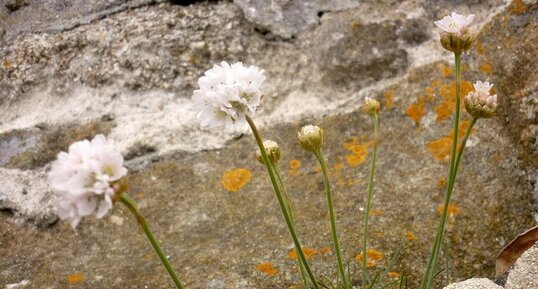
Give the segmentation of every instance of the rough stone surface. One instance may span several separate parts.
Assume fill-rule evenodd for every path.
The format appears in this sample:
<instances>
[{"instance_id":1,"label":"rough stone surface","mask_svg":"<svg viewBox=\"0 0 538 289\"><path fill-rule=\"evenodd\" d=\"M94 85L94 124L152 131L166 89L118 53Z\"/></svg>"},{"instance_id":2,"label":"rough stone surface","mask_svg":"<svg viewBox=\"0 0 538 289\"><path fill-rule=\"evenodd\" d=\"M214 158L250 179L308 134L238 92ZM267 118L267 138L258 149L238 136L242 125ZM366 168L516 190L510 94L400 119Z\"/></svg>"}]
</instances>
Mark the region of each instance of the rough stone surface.
<instances>
[{"instance_id":1,"label":"rough stone surface","mask_svg":"<svg viewBox=\"0 0 538 289\"><path fill-rule=\"evenodd\" d=\"M448 286L444 287L444 289L501 289L504 288L494 283L490 280L485 278L474 278L461 282L452 284Z\"/></svg>"},{"instance_id":2,"label":"rough stone surface","mask_svg":"<svg viewBox=\"0 0 538 289\"><path fill-rule=\"evenodd\" d=\"M276 36L286 38L290 38L296 35L297 33L319 24L320 20L325 12L334 12L359 6L359 2L351 0L339 0L333 1L315 0L311 1L293 0L233 0L242 10L247 19L257 25L258 29L262 32L269 32Z\"/></svg>"},{"instance_id":3,"label":"rough stone surface","mask_svg":"<svg viewBox=\"0 0 538 289\"><path fill-rule=\"evenodd\" d=\"M537 244L531 248L521 255L521 256L516 262L514 266L509 273L505 287L507 289L519 289L534 288L538 288L538 244Z\"/></svg>"},{"instance_id":4,"label":"rough stone surface","mask_svg":"<svg viewBox=\"0 0 538 289\"><path fill-rule=\"evenodd\" d=\"M252 135L245 131L204 131L197 126L190 98L198 77L215 63L224 60L255 64L266 70L265 98L256 120L264 136L280 142L283 152L281 168L293 199L301 238L306 246L317 250L312 259L314 271L328 281L335 277L323 187L314 159L297 147L295 130L310 122L321 126L327 131L327 147L337 215L346 263L352 264L361 247L361 222L371 140L371 120L360 112L361 100L368 95L382 102L382 128L370 246L384 252L386 264L404 238L400 261L393 271L409 274L414 289L430 250L447 172L446 137L451 131L452 57L438 43L438 31L431 22L452 11L476 13L477 46L464 57L464 87L479 79L492 81L501 101L499 117L479 121L465 151L453 198L454 210L446 235L450 241L453 279L460 280L470 275L492 276L495 254L511 239L533 223L537 168L536 40L538 3L526 1L367 1L355 8L339 0L327 7L324 1L204 1L187 7L154 1L72 1L32 1L9 14L4 4L0 8L4 38L0 38L0 162L0 285L33 288L168 288L172 285L126 208L118 206L103 220L85 218L75 233L67 224L53 221L52 196L46 184L46 174L55 155L74 141L103 132L116 141L128 161L130 193L140 206L188 288L300 288L295 262L287 257L291 243L265 172L255 159ZM225 172L240 167L250 170L253 179L236 192L228 192L220 182ZM278 273L271 277L256 268L262 262L271 262ZM278 19L278 13L302 17Z\"/></svg>"}]
</instances>

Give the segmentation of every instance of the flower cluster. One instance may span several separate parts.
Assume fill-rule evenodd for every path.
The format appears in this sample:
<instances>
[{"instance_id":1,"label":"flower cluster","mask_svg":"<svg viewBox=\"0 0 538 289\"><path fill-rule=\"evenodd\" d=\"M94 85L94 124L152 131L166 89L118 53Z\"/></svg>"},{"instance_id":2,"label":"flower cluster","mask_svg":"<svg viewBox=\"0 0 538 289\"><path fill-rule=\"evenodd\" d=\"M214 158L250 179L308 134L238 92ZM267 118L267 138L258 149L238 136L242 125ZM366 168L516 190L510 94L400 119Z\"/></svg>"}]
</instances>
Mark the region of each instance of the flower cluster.
<instances>
[{"instance_id":1,"label":"flower cluster","mask_svg":"<svg viewBox=\"0 0 538 289\"><path fill-rule=\"evenodd\" d=\"M123 166L124 160L121 154L115 150L113 142L107 139L102 135L96 135L92 141L86 140L73 143L66 152L60 152L52 167L49 177L52 188L57 195L57 208L60 219L69 220L74 230L83 216L87 216L95 212L97 218L102 218L112 206L112 199L120 188L117 182L127 174L127 169Z\"/></svg>"},{"instance_id":2,"label":"flower cluster","mask_svg":"<svg viewBox=\"0 0 538 289\"><path fill-rule=\"evenodd\" d=\"M240 62L230 65L223 61L220 65L216 65L211 69L207 70L204 75L198 81L199 89L194 91L193 99L194 107L198 112L197 116L200 120L203 126L213 127L228 126L242 128L246 122L246 116L253 117L259 105L262 96L261 87L265 79L265 77L262 70L255 66L246 67Z\"/></svg>"},{"instance_id":3,"label":"flower cluster","mask_svg":"<svg viewBox=\"0 0 538 289\"><path fill-rule=\"evenodd\" d=\"M445 49L457 53L462 53L470 48L473 40L472 34L469 30L469 24L473 21L475 14L465 15L461 15L457 13L453 12L450 16L446 16L439 20L434 22L434 24L444 31L441 34L441 43Z\"/></svg>"},{"instance_id":4,"label":"flower cluster","mask_svg":"<svg viewBox=\"0 0 538 289\"><path fill-rule=\"evenodd\" d=\"M489 118L495 115L497 108L497 95L491 95L489 91L494 86L488 82L477 81L473 86L475 91L470 93L466 95L464 101L467 112L476 118Z\"/></svg>"}]
</instances>

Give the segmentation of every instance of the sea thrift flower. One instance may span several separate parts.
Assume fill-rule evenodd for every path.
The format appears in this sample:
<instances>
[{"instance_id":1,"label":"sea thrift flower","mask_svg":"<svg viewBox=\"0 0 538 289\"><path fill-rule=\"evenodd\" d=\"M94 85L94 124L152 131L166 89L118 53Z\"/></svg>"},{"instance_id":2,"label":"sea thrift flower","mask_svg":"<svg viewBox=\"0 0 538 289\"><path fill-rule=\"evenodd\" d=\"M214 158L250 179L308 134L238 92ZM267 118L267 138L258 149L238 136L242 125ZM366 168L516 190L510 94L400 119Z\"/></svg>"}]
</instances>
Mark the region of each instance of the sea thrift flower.
<instances>
[{"instance_id":1,"label":"sea thrift flower","mask_svg":"<svg viewBox=\"0 0 538 289\"><path fill-rule=\"evenodd\" d=\"M302 127L298 133L299 143L304 150L312 152L316 152L322 148L324 140L324 131L317 126L307 125Z\"/></svg>"},{"instance_id":2,"label":"sea thrift flower","mask_svg":"<svg viewBox=\"0 0 538 289\"><path fill-rule=\"evenodd\" d=\"M369 97L365 97L363 109L365 112L370 114L374 114L378 113L380 109L380 105L378 101L374 99Z\"/></svg>"},{"instance_id":3,"label":"sea thrift flower","mask_svg":"<svg viewBox=\"0 0 538 289\"><path fill-rule=\"evenodd\" d=\"M49 180L52 188L58 197L56 206L59 217L63 220L69 220L74 230L82 217L95 213L98 218L102 218L112 206L112 200L116 193L122 189L118 181L127 174L127 170L123 165L124 160L121 154L115 150L113 142L108 140L102 134L95 136L92 141L86 140L73 143L66 152L60 152L49 174Z\"/></svg>"},{"instance_id":4,"label":"sea thrift flower","mask_svg":"<svg viewBox=\"0 0 538 289\"><path fill-rule=\"evenodd\" d=\"M467 112L476 118L489 118L495 115L497 107L497 95L491 95L489 91L494 86L488 82L477 81L473 86L475 90L474 92L470 92L465 98L464 101Z\"/></svg>"},{"instance_id":5,"label":"sea thrift flower","mask_svg":"<svg viewBox=\"0 0 538 289\"><path fill-rule=\"evenodd\" d=\"M472 34L469 30L469 26L474 18L475 14L465 15L461 15L457 13L453 12L450 16L445 16L440 20L433 23L443 30L440 40L444 48L450 51L457 53L461 53L469 49L472 43Z\"/></svg>"},{"instance_id":6,"label":"sea thrift flower","mask_svg":"<svg viewBox=\"0 0 538 289\"><path fill-rule=\"evenodd\" d=\"M195 90L193 96L194 107L198 112L197 116L200 120L203 126L212 127L228 126L237 127L243 127L246 122L245 116L254 117L262 96L261 87L265 79L264 71L255 66L246 67L240 62L230 65L224 61L220 65L214 65L214 67L206 71L204 75L198 81L199 89Z\"/></svg>"},{"instance_id":7,"label":"sea thrift flower","mask_svg":"<svg viewBox=\"0 0 538 289\"><path fill-rule=\"evenodd\" d=\"M263 145L265 148L267 155L268 156L271 163L276 164L280 158L281 151L280 150L279 145L275 141L269 140L265 140L264 142L263 140ZM265 164L260 151L258 150L257 149L256 154L257 159L260 163Z\"/></svg>"}]
</instances>

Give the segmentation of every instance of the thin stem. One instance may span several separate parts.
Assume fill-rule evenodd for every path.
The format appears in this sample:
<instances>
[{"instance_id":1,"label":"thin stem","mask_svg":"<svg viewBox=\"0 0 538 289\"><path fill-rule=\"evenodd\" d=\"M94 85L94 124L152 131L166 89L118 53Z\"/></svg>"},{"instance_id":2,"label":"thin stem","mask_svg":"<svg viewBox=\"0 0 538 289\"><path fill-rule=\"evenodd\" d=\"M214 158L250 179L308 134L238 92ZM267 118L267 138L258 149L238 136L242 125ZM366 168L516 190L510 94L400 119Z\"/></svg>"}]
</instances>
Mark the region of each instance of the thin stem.
<instances>
[{"instance_id":1,"label":"thin stem","mask_svg":"<svg viewBox=\"0 0 538 289\"><path fill-rule=\"evenodd\" d=\"M282 180L282 176L277 164L275 163L276 164L271 163L281 189L283 191L287 209L287 211L290 217L293 228L295 229L295 224L291 202L288 192ZM297 261L300 271L301 277L303 281L304 289L308 289L308 280L306 274L304 265L299 257L299 255L297 249L298 248L294 248L297 257Z\"/></svg>"},{"instance_id":2,"label":"thin stem","mask_svg":"<svg viewBox=\"0 0 538 289\"><path fill-rule=\"evenodd\" d=\"M435 275L436 267L438 262L440 250L442 243L448 212L448 208L453 190L457 168L459 162L457 155L462 153L463 151L463 146L459 154L457 149L458 142L460 110L461 86L461 53L455 53L456 96L456 100L455 115L453 133L453 140L447 190L445 197L443 213L441 217L434 244L424 277L421 283L421 289L427 289L431 287ZM473 122L469 127L466 133L470 133L470 129L475 121L473 118ZM459 157L461 160L461 154Z\"/></svg>"},{"instance_id":3,"label":"thin stem","mask_svg":"<svg viewBox=\"0 0 538 289\"><path fill-rule=\"evenodd\" d=\"M156 240L151 231L149 226L144 218L139 211L137 206L134 200L129 197L127 193L123 193L120 197L121 202L127 207L136 218L138 223L141 227L146 235L152 246L155 251L156 252L165 268L178 289L182 289L184 288L172 267L169 261Z\"/></svg>"},{"instance_id":4,"label":"thin stem","mask_svg":"<svg viewBox=\"0 0 538 289\"><path fill-rule=\"evenodd\" d=\"M324 179L324 183L328 202L329 214L331 229L332 236L335 254L337 259L338 272L345 288L349 288L346 277L342 260L340 248L338 238L335 218L333 202L333 196L331 191L326 162L325 158L321 149L319 149L315 154L321 166Z\"/></svg>"},{"instance_id":5,"label":"thin stem","mask_svg":"<svg viewBox=\"0 0 538 289\"><path fill-rule=\"evenodd\" d=\"M309 277L312 282L315 289L319 289L319 286L311 269L307 261L289 215L286 209L286 205L276 178L275 173L271 165L267 166L266 167L269 175L278 201L283 215L287 225L295 246L297 249L299 256L303 263L306 271ZM253 120L247 116L246 119L249 124L254 135L262 156L262 158L266 164L270 163L269 157L268 157L262 140Z\"/></svg>"},{"instance_id":6,"label":"thin stem","mask_svg":"<svg viewBox=\"0 0 538 289\"><path fill-rule=\"evenodd\" d=\"M454 186L455 181L457 172L463 153L464 148L466 145L468 138L470 135L472 131L472 129L476 123L478 119L477 118L473 118L467 129L463 138L461 144L456 160L455 167L455 171L453 175L452 186Z\"/></svg>"},{"instance_id":7,"label":"thin stem","mask_svg":"<svg viewBox=\"0 0 538 289\"><path fill-rule=\"evenodd\" d=\"M371 207L371 203L373 195L374 182L375 170L375 165L377 154L377 148L379 125L379 119L377 113L373 114L374 126L374 142L370 170L367 198L365 211L364 218L363 246L362 263L362 284L363 288L366 288L367 277L366 273L367 263L367 249L369 226L369 215Z\"/></svg>"}]
</instances>

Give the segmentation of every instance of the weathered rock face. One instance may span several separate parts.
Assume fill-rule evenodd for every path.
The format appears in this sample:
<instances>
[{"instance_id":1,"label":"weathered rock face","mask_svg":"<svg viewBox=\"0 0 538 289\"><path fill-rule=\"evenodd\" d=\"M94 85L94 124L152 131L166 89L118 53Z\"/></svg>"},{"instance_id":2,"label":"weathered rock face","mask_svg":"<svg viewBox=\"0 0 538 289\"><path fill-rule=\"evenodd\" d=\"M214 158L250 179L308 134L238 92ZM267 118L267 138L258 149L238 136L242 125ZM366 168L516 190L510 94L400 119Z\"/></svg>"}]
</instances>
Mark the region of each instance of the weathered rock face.
<instances>
[{"instance_id":1,"label":"weathered rock face","mask_svg":"<svg viewBox=\"0 0 538 289\"><path fill-rule=\"evenodd\" d=\"M284 151L281 166L293 200L301 239L310 250L315 273L328 279L336 277L322 181L312 156L300 151L296 143L296 130L308 122L322 126L327 132L326 154L329 160L338 221L345 257L352 266L361 245L361 222L373 123L359 110L364 96L376 97L382 103L380 151L370 246L383 252L385 265L404 239L400 260L393 271L410 275L411 285L418 282L430 250L438 215L437 207L443 201L454 97L452 56L441 48L432 21L452 11L477 13L476 28L481 27L475 48L464 56L464 92L477 80L491 80L501 101L499 117L479 121L466 148L455 191L447 237L450 241L453 279L492 275L495 254L504 244L533 223L533 193L536 189L537 143L536 61L538 4L527 1L504 2L432 1L373 1L359 4L351 1L267 1L203 2L188 6L135 0L125 1L45 1L11 1L0 6L3 35L0 44L0 207L0 285L19 284L23 288L168 288L172 285L129 213L119 205L103 220L86 218L74 233L66 223L56 223L46 174L55 155L74 141L104 132L119 144L130 170L130 193L137 201L188 288L300 288L294 260L288 258L291 243L265 172L254 157L254 138L244 131L205 131L198 128L189 98L199 76L215 63L224 60L258 65L266 71L265 97L256 121L265 137L277 140Z\"/></svg>"},{"instance_id":2,"label":"weathered rock face","mask_svg":"<svg viewBox=\"0 0 538 289\"><path fill-rule=\"evenodd\" d=\"M444 288L445 289L502 289L502 287L485 278L474 278L461 282L452 284Z\"/></svg>"},{"instance_id":3,"label":"weathered rock face","mask_svg":"<svg viewBox=\"0 0 538 289\"><path fill-rule=\"evenodd\" d=\"M509 273L505 287L507 289L515 289L534 288L538 287L538 243L524 253L517 261L513 269Z\"/></svg>"}]
</instances>

